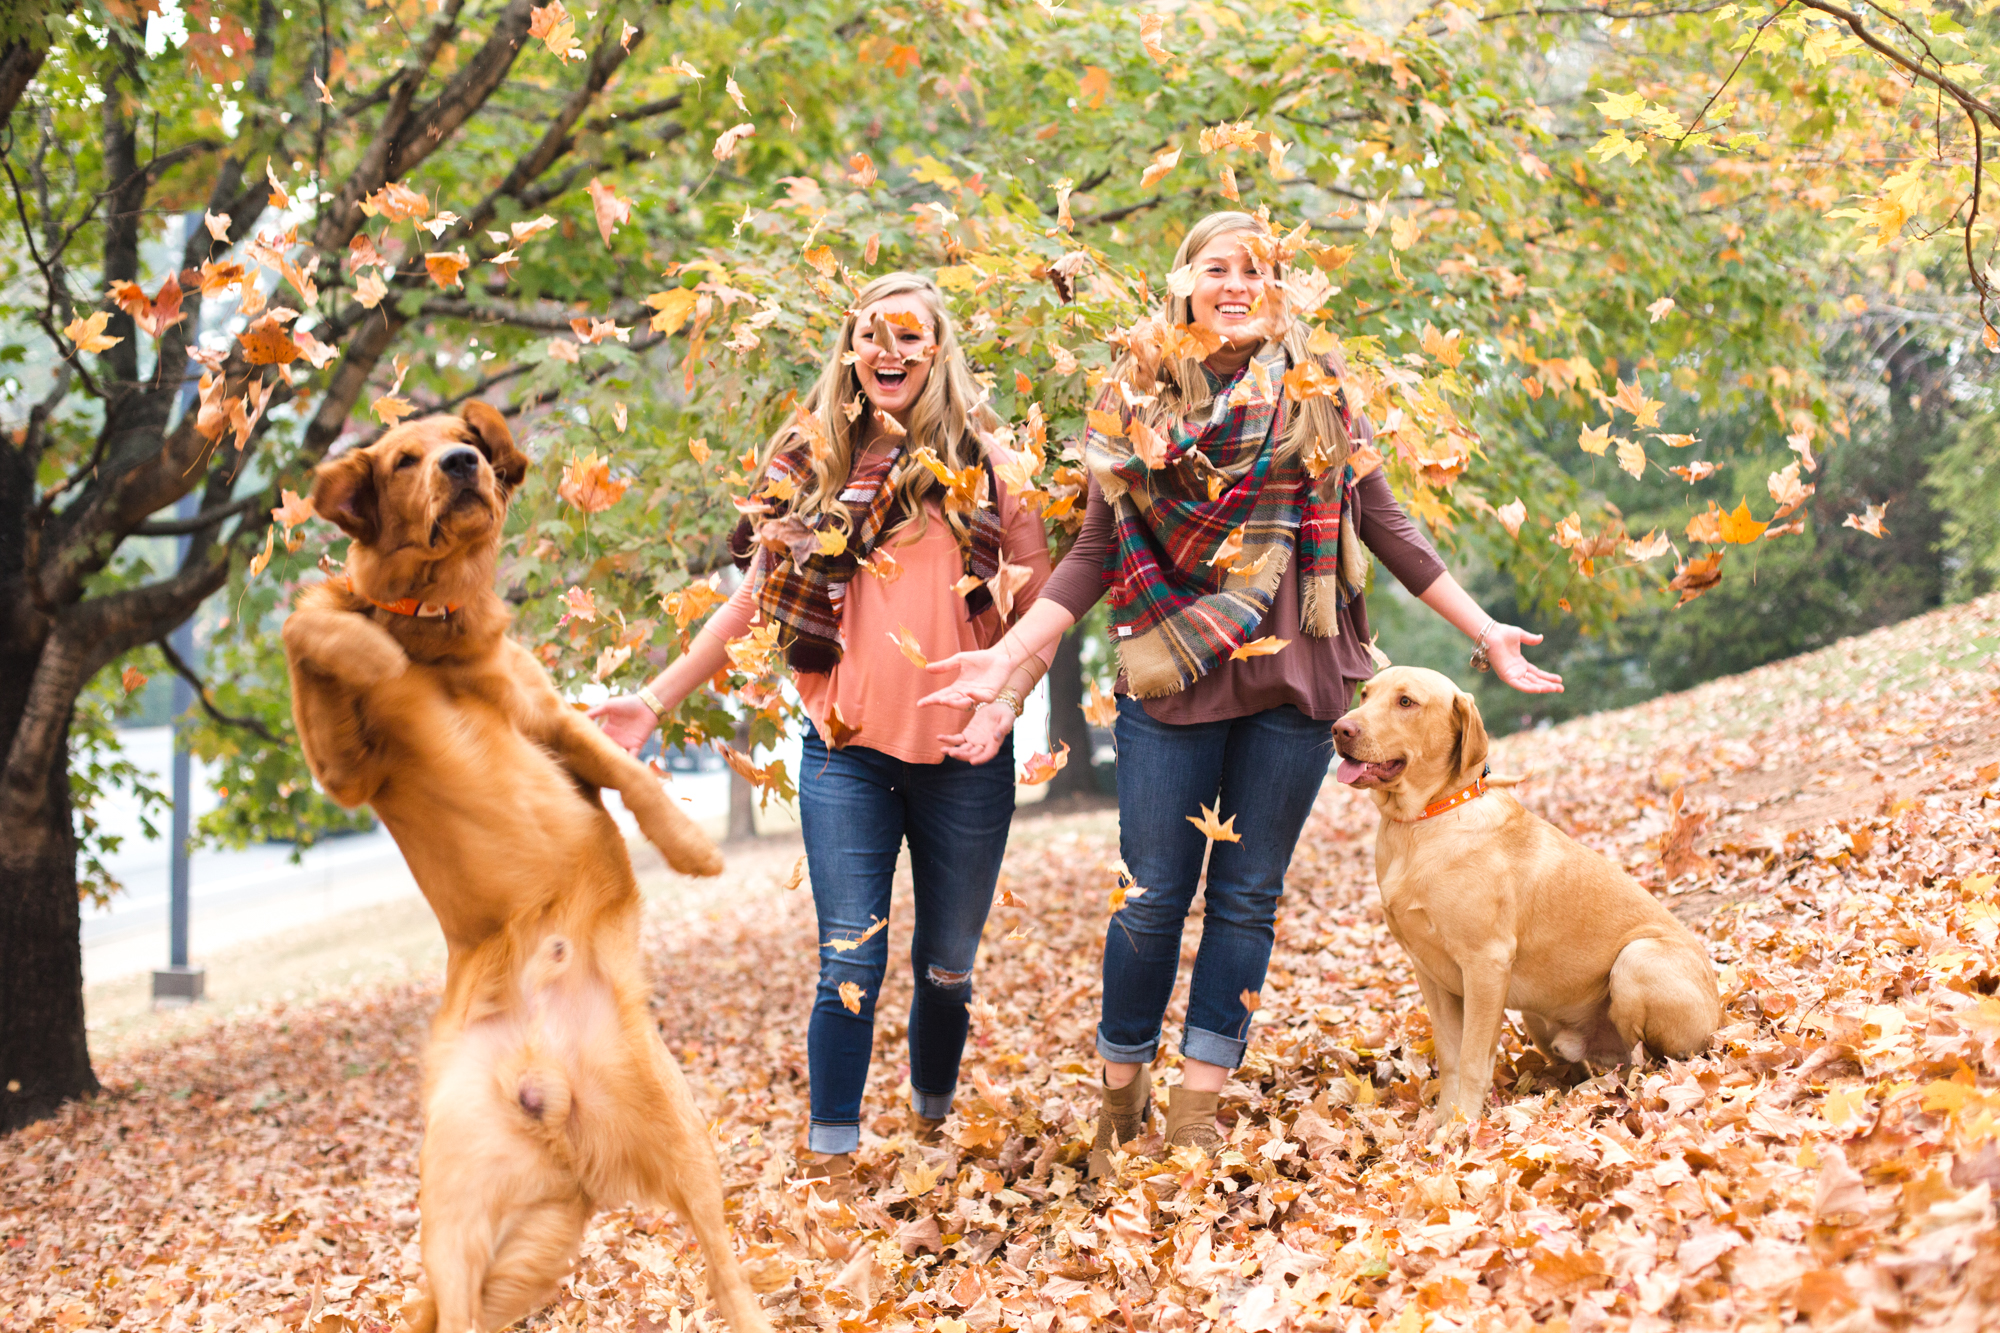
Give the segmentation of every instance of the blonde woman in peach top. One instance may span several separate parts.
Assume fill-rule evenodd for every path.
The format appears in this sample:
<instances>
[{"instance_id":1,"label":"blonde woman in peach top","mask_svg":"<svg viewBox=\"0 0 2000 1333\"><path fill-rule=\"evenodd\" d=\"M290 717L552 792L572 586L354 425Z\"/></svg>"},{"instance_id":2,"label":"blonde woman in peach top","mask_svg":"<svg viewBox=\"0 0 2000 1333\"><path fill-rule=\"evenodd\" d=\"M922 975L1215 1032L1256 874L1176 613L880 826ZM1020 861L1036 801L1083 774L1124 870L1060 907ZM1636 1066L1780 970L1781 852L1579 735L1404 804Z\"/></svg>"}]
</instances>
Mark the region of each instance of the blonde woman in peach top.
<instances>
[{"instance_id":1,"label":"blonde woman in peach top","mask_svg":"<svg viewBox=\"0 0 2000 1333\"><path fill-rule=\"evenodd\" d=\"M1025 660L994 701L971 708L917 705L930 680L897 646L904 630L931 659L991 646L1050 574L1046 538L1039 516L1001 486L973 417L982 396L967 370L938 288L921 276L892 273L862 290L804 407L809 417L776 435L755 495L765 508L732 542L749 576L684 653L644 689L591 710L610 735L636 753L666 713L726 663L726 643L756 624L775 623L812 726L804 741L799 801L821 944L819 984L808 1030L811 1116L807 1147L825 1156L814 1172L841 1173L860 1140L860 1111L872 1045L875 1004L888 962L887 934L870 928L889 913L892 878L902 844L910 846L915 898L915 989L909 1023L913 1128L928 1135L950 1111L966 1034L975 954L994 892L1015 801L1011 733L1025 694L1046 670L1046 657ZM977 505L951 493L914 454L926 446L957 477L977 476Z\"/></svg>"}]
</instances>

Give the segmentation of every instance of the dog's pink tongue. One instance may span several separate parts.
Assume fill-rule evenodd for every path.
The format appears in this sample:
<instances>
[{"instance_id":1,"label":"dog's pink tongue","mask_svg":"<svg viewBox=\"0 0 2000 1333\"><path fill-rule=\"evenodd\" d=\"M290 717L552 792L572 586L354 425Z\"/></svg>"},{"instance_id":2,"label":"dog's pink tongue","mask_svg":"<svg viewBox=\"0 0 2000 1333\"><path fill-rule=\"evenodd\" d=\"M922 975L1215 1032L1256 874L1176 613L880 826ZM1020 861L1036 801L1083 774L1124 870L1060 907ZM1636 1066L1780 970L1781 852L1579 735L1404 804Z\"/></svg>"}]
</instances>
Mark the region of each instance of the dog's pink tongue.
<instances>
[{"instance_id":1,"label":"dog's pink tongue","mask_svg":"<svg viewBox=\"0 0 2000 1333\"><path fill-rule=\"evenodd\" d=\"M1337 781L1346 784L1351 784L1368 772L1370 765L1342 756L1336 773Z\"/></svg>"}]
</instances>

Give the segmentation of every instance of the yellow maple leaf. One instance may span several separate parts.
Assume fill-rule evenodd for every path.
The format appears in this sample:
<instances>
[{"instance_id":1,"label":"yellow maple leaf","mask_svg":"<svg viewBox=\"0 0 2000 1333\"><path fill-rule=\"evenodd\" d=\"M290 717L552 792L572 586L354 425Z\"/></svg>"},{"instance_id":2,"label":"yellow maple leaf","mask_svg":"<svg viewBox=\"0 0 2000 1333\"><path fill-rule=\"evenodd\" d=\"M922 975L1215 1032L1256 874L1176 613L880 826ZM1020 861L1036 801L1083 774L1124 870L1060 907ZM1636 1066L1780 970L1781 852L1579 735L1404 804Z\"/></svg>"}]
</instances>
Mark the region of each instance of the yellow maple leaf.
<instances>
[{"instance_id":1,"label":"yellow maple leaf","mask_svg":"<svg viewBox=\"0 0 2000 1333\"><path fill-rule=\"evenodd\" d=\"M393 426L403 418L410 415L416 410L414 404L394 394L384 394L373 400L371 407L378 417L387 425Z\"/></svg>"},{"instance_id":2,"label":"yellow maple leaf","mask_svg":"<svg viewBox=\"0 0 2000 1333\"><path fill-rule=\"evenodd\" d=\"M1603 455L1608 447L1610 423L1585 429L1581 433L1580 446L1584 452L1597 456Z\"/></svg>"},{"instance_id":3,"label":"yellow maple leaf","mask_svg":"<svg viewBox=\"0 0 2000 1333\"><path fill-rule=\"evenodd\" d=\"M1723 541L1732 544L1746 544L1754 542L1760 538L1768 524L1754 520L1744 500L1734 511L1722 514L1717 521L1718 531Z\"/></svg>"},{"instance_id":4,"label":"yellow maple leaf","mask_svg":"<svg viewBox=\"0 0 2000 1333\"><path fill-rule=\"evenodd\" d=\"M441 288L462 287L461 275L464 269L470 266L471 261L467 253L462 249L455 252L429 252L424 257L425 267L432 281Z\"/></svg>"},{"instance_id":5,"label":"yellow maple leaf","mask_svg":"<svg viewBox=\"0 0 2000 1333\"><path fill-rule=\"evenodd\" d=\"M1178 146L1160 151L1142 174L1141 183L1142 188L1149 188L1170 174L1180 159L1182 151Z\"/></svg>"},{"instance_id":6,"label":"yellow maple leaf","mask_svg":"<svg viewBox=\"0 0 2000 1333\"><path fill-rule=\"evenodd\" d=\"M1082 707L1086 719L1092 727L1111 728L1116 722L1116 696L1104 690L1100 685L1092 681Z\"/></svg>"},{"instance_id":7,"label":"yellow maple leaf","mask_svg":"<svg viewBox=\"0 0 2000 1333\"><path fill-rule=\"evenodd\" d=\"M108 321L109 312L100 310L86 318L79 314L65 327L64 334L75 343L79 351L100 353L125 340L121 337L106 336L103 332Z\"/></svg>"},{"instance_id":8,"label":"yellow maple leaf","mask_svg":"<svg viewBox=\"0 0 2000 1333\"><path fill-rule=\"evenodd\" d=\"M832 948L836 953L844 953L853 951L875 935L885 929L888 923L886 918L873 917L871 913L871 924L863 933L851 939L831 939L824 941L824 947Z\"/></svg>"},{"instance_id":9,"label":"yellow maple leaf","mask_svg":"<svg viewBox=\"0 0 2000 1333\"><path fill-rule=\"evenodd\" d=\"M839 998L842 1005L851 1012L858 1015L861 1010L862 989L856 982L844 981L839 984Z\"/></svg>"},{"instance_id":10,"label":"yellow maple leaf","mask_svg":"<svg viewBox=\"0 0 2000 1333\"><path fill-rule=\"evenodd\" d=\"M1157 63L1163 63L1172 58L1170 52L1165 49L1162 40L1165 17L1158 14L1150 14L1140 17L1140 35L1143 51Z\"/></svg>"},{"instance_id":11,"label":"yellow maple leaf","mask_svg":"<svg viewBox=\"0 0 2000 1333\"><path fill-rule=\"evenodd\" d=\"M1218 822L1219 800L1213 805L1203 805L1201 817L1191 816L1185 817L1211 841L1241 842L1241 835L1233 830L1235 814L1226 821Z\"/></svg>"}]
</instances>

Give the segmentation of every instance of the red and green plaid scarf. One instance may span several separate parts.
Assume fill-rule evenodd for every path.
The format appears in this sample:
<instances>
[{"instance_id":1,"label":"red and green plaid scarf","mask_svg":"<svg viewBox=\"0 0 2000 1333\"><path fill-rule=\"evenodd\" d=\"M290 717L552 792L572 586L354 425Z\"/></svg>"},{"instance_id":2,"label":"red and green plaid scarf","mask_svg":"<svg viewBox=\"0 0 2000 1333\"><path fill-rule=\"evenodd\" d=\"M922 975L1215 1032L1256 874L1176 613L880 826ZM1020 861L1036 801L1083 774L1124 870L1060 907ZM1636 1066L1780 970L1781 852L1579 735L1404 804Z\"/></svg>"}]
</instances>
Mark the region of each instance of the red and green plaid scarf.
<instances>
[{"instance_id":1,"label":"red and green plaid scarf","mask_svg":"<svg viewBox=\"0 0 2000 1333\"><path fill-rule=\"evenodd\" d=\"M755 526L756 561L750 572L761 617L780 626L789 664L795 671L827 672L840 662L844 649L841 633L842 611L849 581L873 553L879 538L901 526L902 518L891 479L905 452L900 442L891 452L855 466L837 498L849 515L850 528L844 547L834 554L821 549L820 533L841 531L829 508L809 520L792 516L788 499L776 499L814 482L809 451L803 446L774 455L759 493L768 513ZM966 594L969 618L978 616L993 603L987 582L999 570L1001 542L997 482L986 462L986 498L970 517L969 540L962 542L965 571L982 582ZM751 551L751 524L746 518L730 543L740 561Z\"/></svg>"},{"instance_id":2,"label":"red and green plaid scarf","mask_svg":"<svg viewBox=\"0 0 2000 1333\"><path fill-rule=\"evenodd\" d=\"M1228 385L1218 385L1209 418L1175 420L1168 431L1162 466L1149 468L1131 441L1133 418L1115 382L1108 382L1097 409L1118 414L1125 433L1116 438L1092 427L1085 436L1085 463L1114 514L1114 544L1108 560L1113 633L1128 687L1138 697L1171 696L1201 678L1252 638L1267 615L1289 561L1299 561L1302 628L1313 637L1338 636L1337 610L1359 590L1362 572L1351 515L1342 504L1355 482L1351 468L1316 485L1296 450L1279 457L1286 418L1283 401L1287 356L1275 345L1258 356Z\"/></svg>"}]
</instances>

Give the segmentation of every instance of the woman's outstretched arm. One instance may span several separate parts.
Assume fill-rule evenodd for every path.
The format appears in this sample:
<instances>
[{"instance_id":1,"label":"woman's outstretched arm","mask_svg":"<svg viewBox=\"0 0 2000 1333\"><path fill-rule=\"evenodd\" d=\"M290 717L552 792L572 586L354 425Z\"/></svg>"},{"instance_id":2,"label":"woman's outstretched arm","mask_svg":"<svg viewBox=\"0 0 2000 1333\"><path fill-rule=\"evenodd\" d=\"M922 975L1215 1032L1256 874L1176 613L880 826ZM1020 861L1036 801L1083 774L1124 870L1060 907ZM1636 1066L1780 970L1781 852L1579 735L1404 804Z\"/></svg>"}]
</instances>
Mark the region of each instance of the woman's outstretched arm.
<instances>
[{"instance_id":1,"label":"woman's outstretched arm","mask_svg":"<svg viewBox=\"0 0 2000 1333\"><path fill-rule=\"evenodd\" d=\"M1524 659L1520 646L1540 643L1543 636L1531 634L1515 626L1502 624L1486 613L1448 572L1440 574L1420 595L1419 599L1470 638L1485 645L1494 675L1518 691L1529 693L1563 692L1561 677L1536 666Z\"/></svg>"}]
</instances>

